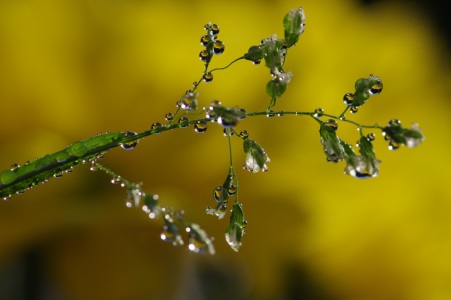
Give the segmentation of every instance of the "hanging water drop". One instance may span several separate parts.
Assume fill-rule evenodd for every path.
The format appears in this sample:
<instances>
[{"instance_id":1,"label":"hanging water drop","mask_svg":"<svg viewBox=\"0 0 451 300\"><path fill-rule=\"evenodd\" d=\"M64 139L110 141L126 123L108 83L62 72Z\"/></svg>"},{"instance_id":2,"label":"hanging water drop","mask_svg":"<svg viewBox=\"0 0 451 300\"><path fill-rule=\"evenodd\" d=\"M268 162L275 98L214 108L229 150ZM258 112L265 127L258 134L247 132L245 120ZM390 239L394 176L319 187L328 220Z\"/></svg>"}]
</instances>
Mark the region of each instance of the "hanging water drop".
<instances>
[{"instance_id":1,"label":"hanging water drop","mask_svg":"<svg viewBox=\"0 0 451 300\"><path fill-rule=\"evenodd\" d=\"M168 112L165 116L165 120L169 122L173 120L174 116L174 114L170 112Z\"/></svg>"},{"instance_id":2,"label":"hanging water drop","mask_svg":"<svg viewBox=\"0 0 451 300\"><path fill-rule=\"evenodd\" d=\"M208 51L207 50L203 50L201 51L200 51L199 55L199 59L204 62L207 62L209 55Z\"/></svg>"},{"instance_id":3,"label":"hanging water drop","mask_svg":"<svg viewBox=\"0 0 451 300\"><path fill-rule=\"evenodd\" d=\"M235 195L236 191L236 186L232 184L231 184L227 190L229 196L231 196Z\"/></svg>"},{"instance_id":4,"label":"hanging water drop","mask_svg":"<svg viewBox=\"0 0 451 300\"><path fill-rule=\"evenodd\" d=\"M215 36L219 34L220 29L218 25L216 24L211 24L208 29L213 36Z\"/></svg>"},{"instance_id":5,"label":"hanging water drop","mask_svg":"<svg viewBox=\"0 0 451 300\"><path fill-rule=\"evenodd\" d=\"M152 124L151 129L152 130L156 130L155 133L156 134L162 133L161 132L161 130L162 124L158 122L156 122Z\"/></svg>"},{"instance_id":6,"label":"hanging water drop","mask_svg":"<svg viewBox=\"0 0 451 300\"><path fill-rule=\"evenodd\" d=\"M20 165L16 163L12 163L14 164L11 164L11 171L14 171L20 167Z\"/></svg>"},{"instance_id":7,"label":"hanging water drop","mask_svg":"<svg viewBox=\"0 0 451 300\"><path fill-rule=\"evenodd\" d=\"M134 140L136 141L133 141L121 143L120 144L121 147L126 150L130 150L134 149L137 145L138 144L138 140ZM136 135L136 133L131 131L127 131L123 136L124 138L134 136Z\"/></svg>"},{"instance_id":8,"label":"hanging water drop","mask_svg":"<svg viewBox=\"0 0 451 300\"><path fill-rule=\"evenodd\" d=\"M181 107L181 102L179 99L177 102L176 100L176 105L177 109L180 109Z\"/></svg>"},{"instance_id":9,"label":"hanging water drop","mask_svg":"<svg viewBox=\"0 0 451 300\"><path fill-rule=\"evenodd\" d=\"M336 121L332 119L329 119L327 120L323 123L327 126L328 126L336 131L338 128L338 123Z\"/></svg>"},{"instance_id":10,"label":"hanging water drop","mask_svg":"<svg viewBox=\"0 0 451 300\"><path fill-rule=\"evenodd\" d=\"M165 216L165 224L162 229L162 231L160 235L160 237L163 241L172 243L172 245L176 246L180 246L184 244L182 237L180 236L178 228L176 224L174 224L172 219L167 213Z\"/></svg>"},{"instance_id":11,"label":"hanging water drop","mask_svg":"<svg viewBox=\"0 0 451 300\"><path fill-rule=\"evenodd\" d=\"M117 184L121 182L121 177L119 176L115 177L114 176L111 180L112 185L113 184Z\"/></svg>"},{"instance_id":12,"label":"hanging water drop","mask_svg":"<svg viewBox=\"0 0 451 300\"><path fill-rule=\"evenodd\" d=\"M400 145L400 144L393 140L390 140L389 143L388 148L393 151L399 149Z\"/></svg>"},{"instance_id":13,"label":"hanging water drop","mask_svg":"<svg viewBox=\"0 0 451 300\"><path fill-rule=\"evenodd\" d=\"M213 198L218 202L222 202L227 199L227 192L224 188L223 186L218 186L214 189L213 194Z\"/></svg>"},{"instance_id":14,"label":"hanging water drop","mask_svg":"<svg viewBox=\"0 0 451 300\"><path fill-rule=\"evenodd\" d=\"M93 160L91 165L90 167L90 171L97 171L98 169L97 162L96 164L95 160Z\"/></svg>"},{"instance_id":15,"label":"hanging water drop","mask_svg":"<svg viewBox=\"0 0 451 300\"><path fill-rule=\"evenodd\" d=\"M17 176L14 172L10 170L5 170L7 171L3 171L0 175L0 183L4 184L8 184L14 181L17 177Z\"/></svg>"},{"instance_id":16,"label":"hanging water drop","mask_svg":"<svg viewBox=\"0 0 451 300\"><path fill-rule=\"evenodd\" d=\"M376 136L374 133L370 133L367 135L367 139L372 142L373 141L375 140Z\"/></svg>"},{"instance_id":17,"label":"hanging water drop","mask_svg":"<svg viewBox=\"0 0 451 300\"><path fill-rule=\"evenodd\" d=\"M351 93L346 93L343 98L345 104L348 105L352 105L352 104L354 100L354 95Z\"/></svg>"},{"instance_id":18,"label":"hanging water drop","mask_svg":"<svg viewBox=\"0 0 451 300\"><path fill-rule=\"evenodd\" d=\"M207 72L205 73L204 73L203 77L203 81L206 82L211 82L213 79L213 74L211 72Z\"/></svg>"},{"instance_id":19,"label":"hanging water drop","mask_svg":"<svg viewBox=\"0 0 451 300\"><path fill-rule=\"evenodd\" d=\"M316 108L314 112L314 117L318 118L323 116L324 112L324 109L322 108Z\"/></svg>"},{"instance_id":20,"label":"hanging water drop","mask_svg":"<svg viewBox=\"0 0 451 300\"><path fill-rule=\"evenodd\" d=\"M261 63L261 59L256 59L251 62L255 65L259 65Z\"/></svg>"},{"instance_id":21,"label":"hanging water drop","mask_svg":"<svg viewBox=\"0 0 451 300\"><path fill-rule=\"evenodd\" d=\"M351 105L350 111L353 115L354 114L358 112L358 107L352 106Z\"/></svg>"},{"instance_id":22,"label":"hanging water drop","mask_svg":"<svg viewBox=\"0 0 451 300\"><path fill-rule=\"evenodd\" d=\"M188 121L189 123L189 119L185 117L181 117L178 121L179 127L181 128L185 128L189 126Z\"/></svg>"},{"instance_id":23,"label":"hanging water drop","mask_svg":"<svg viewBox=\"0 0 451 300\"><path fill-rule=\"evenodd\" d=\"M234 134L234 130L227 130L231 128L224 128L223 131L223 135L226 137L235 135Z\"/></svg>"},{"instance_id":24,"label":"hanging water drop","mask_svg":"<svg viewBox=\"0 0 451 300\"><path fill-rule=\"evenodd\" d=\"M200 226L196 224L191 224L186 228L186 232L189 234L188 241L188 249L195 253L200 253L209 252L210 254L214 254L215 250L212 244L212 239L209 238L204 230L200 228Z\"/></svg>"},{"instance_id":25,"label":"hanging water drop","mask_svg":"<svg viewBox=\"0 0 451 300\"><path fill-rule=\"evenodd\" d=\"M53 177L56 178L61 178L63 176L63 172L59 171L59 172L54 173Z\"/></svg>"},{"instance_id":26,"label":"hanging water drop","mask_svg":"<svg viewBox=\"0 0 451 300\"><path fill-rule=\"evenodd\" d=\"M223 42L219 40L216 40L213 44L213 50L214 54L219 55L223 53L225 49L225 46Z\"/></svg>"},{"instance_id":27,"label":"hanging water drop","mask_svg":"<svg viewBox=\"0 0 451 300\"><path fill-rule=\"evenodd\" d=\"M383 88L383 84L380 78L376 77L376 82L369 88L369 92L371 95L375 95L379 94L382 90ZM370 79L370 80L373 79L374 81L374 77L371 74ZM373 78L371 78L372 76Z\"/></svg>"},{"instance_id":28,"label":"hanging water drop","mask_svg":"<svg viewBox=\"0 0 451 300\"><path fill-rule=\"evenodd\" d=\"M207 121L203 120L199 120L194 124L194 128L195 132L199 133L203 133L207 130L208 126L208 125Z\"/></svg>"},{"instance_id":29,"label":"hanging water drop","mask_svg":"<svg viewBox=\"0 0 451 300\"><path fill-rule=\"evenodd\" d=\"M246 130L242 130L240 133L240 137L243 139L248 139L249 135L248 131Z\"/></svg>"},{"instance_id":30,"label":"hanging water drop","mask_svg":"<svg viewBox=\"0 0 451 300\"><path fill-rule=\"evenodd\" d=\"M201 45L206 47L210 41L212 39L207 35L205 35L201 37L200 41Z\"/></svg>"}]
</instances>

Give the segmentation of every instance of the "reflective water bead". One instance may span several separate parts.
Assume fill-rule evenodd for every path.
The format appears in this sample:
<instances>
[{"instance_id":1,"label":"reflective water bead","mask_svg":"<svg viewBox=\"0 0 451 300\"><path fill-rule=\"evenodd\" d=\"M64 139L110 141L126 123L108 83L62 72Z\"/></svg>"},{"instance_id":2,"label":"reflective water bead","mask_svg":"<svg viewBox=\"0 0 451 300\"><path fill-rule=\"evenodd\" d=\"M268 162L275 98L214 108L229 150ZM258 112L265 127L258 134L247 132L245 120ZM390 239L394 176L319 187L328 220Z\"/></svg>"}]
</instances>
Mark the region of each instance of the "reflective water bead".
<instances>
[{"instance_id":1,"label":"reflective water bead","mask_svg":"<svg viewBox=\"0 0 451 300\"><path fill-rule=\"evenodd\" d=\"M383 85L382 81L378 78L377 78L375 83L369 88L369 92L371 95L375 95L380 93L382 90L383 89Z\"/></svg>"},{"instance_id":2,"label":"reflective water bead","mask_svg":"<svg viewBox=\"0 0 451 300\"><path fill-rule=\"evenodd\" d=\"M206 62L209 56L209 54L207 50L203 50L201 51L200 51L199 55L199 59L204 62Z\"/></svg>"},{"instance_id":3,"label":"reflective water bead","mask_svg":"<svg viewBox=\"0 0 451 300\"><path fill-rule=\"evenodd\" d=\"M210 104L209 108L210 110L214 110L214 109L222 106L221 102L218 100L213 100Z\"/></svg>"},{"instance_id":4,"label":"reflective water bead","mask_svg":"<svg viewBox=\"0 0 451 300\"><path fill-rule=\"evenodd\" d=\"M324 113L324 109L322 108L319 108L315 109L314 113L314 117L319 118L317 117L322 117Z\"/></svg>"},{"instance_id":5,"label":"reflective water bead","mask_svg":"<svg viewBox=\"0 0 451 300\"><path fill-rule=\"evenodd\" d=\"M261 63L261 59L256 59L251 62L255 65L259 65Z\"/></svg>"},{"instance_id":6,"label":"reflective water bead","mask_svg":"<svg viewBox=\"0 0 451 300\"><path fill-rule=\"evenodd\" d=\"M271 118L275 116L275 114L273 110L269 110L269 112L268 110L266 116L269 118Z\"/></svg>"},{"instance_id":7,"label":"reflective water bead","mask_svg":"<svg viewBox=\"0 0 451 300\"><path fill-rule=\"evenodd\" d=\"M63 172L57 172L55 173L54 173L53 177L56 178L61 178L63 176Z\"/></svg>"},{"instance_id":8,"label":"reflective water bead","mask_svg":"<svg viewBox=\"0 0 451 300\"><path fill-rule=\"evenodd\" d=\"M219 26L216 24L211 24L208 29L211 33L211 34L215 36L218 35L218 34L220 30Z\"/></svg>"},{"instance_id":9,"label":"reflective water bead","mask_svg":"<svg viewBox=\"0 0 451 300\"><path fill-rule=\"evenodd\" d=\"M10 170L5 170L7 171L3 171L0 175L0 183L4 184L8 184L14 181L17 177L17 176L14 172Z\"/></svg>"},{"instance_id":10,"label":"reflective water bead","mask_svg":"<svg viewBox=\"0 0 451 300\"><path fill-rule=\"evenodd\" d=\"M236 192L236 186L232 184L231 184L227 190L229 196L233 196Z\"/></svg>"},{"instance_id":11,"label":"reflective water bead","mask_svg":"<svg viewBox=\"0 0 451 300\"><path fill-rule=\"evenodd\" d=\"M210 41L212 39L207 35L205 35L201 37L200 41L201 45L206 47Z\"/></svg>"},{"instance_id":12,"label":"reflective water bead","mask_svg":"<svg viewBox=\"0 0 451 300\"><path fill-rule=\"evenodd\" d=\"M90 168L90 171L97 171L98 169L98 167L95 161L93 161Z\"/></svg>"},{"instance_id":13,"label":"reflective water bead","mask_svg":"<svg viewBox=\"0 0 451 300\"><path fill-rule=\"evenodd\" d=\"M213 193L213 197L217 202L221 202L227 199L227 193L223 186L218 186L214 189Z\"/></svg>"},{"instance_id":14,"label":"reflective water bead","mask_svg":"<svg viewBox=\"0 0 451 300\"><path fill-rule=\"evenodd\" d=\"M343 98L344 103L348 105L351 105L353 103L354 99L354 95L351 93L346 93Z\"/></svg>"},{"instance_id":15,"label":"reflective water bead","mask_svg":"<svg viewBox=\"0 0 451 300\"><path fill-rule=\"evenodd\" d=\"M389 143L388 147L390 151L391 150L395 150L399 149L400 145L400 144L393 140L390 140Z\"/></svg>"},{"instance_id":16,"label":"reflective water bead","mask_svg":"<svg viewBox=\"0 0 451 300\"><path fill-rule=\"evenodd\" d=\"M327 126L328 126L333 129L336 130L338 129L338 124L335 120L331 119L327 119L329 120L326 120L324 124Z\"/></svg>"},{"instance_id":17,"label":"reflective water bead","mask_svg":"<svg viewBox=\"0 0 451 300\"><path fill-rule=\"evenodd\" d=\"M176 102L176 106L179 110L181 107L181 101L179 100L177 101Z\"/></svg>"},{"instance_id":18,"label":"reflective water bead","mask_svg":"<svg viewBox=\"0 0 451 300\"><path fill-rule=\"evenodd\" d=\"M11 171L14 171L20 167L20 165L16 163L12 163L14 164L11 164Z\"/></svg>"},{"instance_id":19,"label":"reflective water bead","mask_svg":"<svg viewBox=\"0 0 451 300\"><path fill-rule=\"evenodd\" d=\"M114 176L111 180L112 185L113 184L117 184L121 182L121 177L119 176L115 177Z\"/></svg>"},{"instance_id":20,"label":"reflective water bead","mask_svg":"<svg viewBox=\"0 0 451 300\"><path fill-rule=\"evenodd\" d=\"M120 142L120 146L124 149L127 150L131 150L135 148L137 146L138 142L137 140L129 142L121 143ZM136 134L136 133L131 131L127 131L123 136L124 137L128 137L135 136Z\"/></svg>"},{"instance_id":21,"label":"reflective water bead","mask_svg":"<svg viewBox=\"0 0 451 300\"><path fill-rule=\"evenodd\" d=\"M350 112L353 114L357 113L358 111L358 107L353 106L350 108Z\"/></svg>"},{"instance_id":22,"label":"reflective water bead","mask_svg":"<svg viewBox=\"0 0 451 300\"><path fill-rule=\"evenodd\" d=\"M170 122L171 121L173 120L174 116L174 114L170 112L166 114L165 117L166 121Z\"/></svg>"},{"instance_id":23,"label":"reflective water bead","mask_svg":"<svg viewBox=\"0 0 451 300\"><path fill-rule=\"evenodd\" d=\"M161 123L157 122L153 123L151 126L151 130L158 130L154 133L158 134L161 133L161 132L162 131L157 129L161 129L162 125Z\"/></svg>"},{"instance_id":24,"label":"reflective water bead","mask_svg":"<svg viewBox=\"0 0 451 300\"><path fill-rule=\"evenodd\" d=\"M167 223L163 226L162 231L160 235L160 238L164 241L172 243L172 245L176 246L180 246L184 244L183 240L178 231L178 228L174 223L165 221Z\"/></svg>"},{"instance_id":25,"label":"reflective water bead","mask_svg":"<svg viewBox=\"0 0 451 300\"><path fill-rule=\"evenodd\" d=\"M84 155L88 150L84 142L79 141L74 143L69 147L68 152L70 152L71 155L79 157Z\"/></svg>"},{"instance_id":26,"label":"reflective water bead","mask_svg":"<svg viewBox=\"0 0 451 300\"><path fill-rule=\"evenodd\" d=\"M181 128L185 128L189 126L188 121L189 123L189 119L185 117L181 117L178 121L179 127Z\"/></svg>"},{"instance_id":27,"label":"reflective water bead","mask_svg":"<svg viewBox=\"0 0 451 300\"><path fill-rule=\"evenodd\" d=\"M397 126L401 125L401 121L397 119L393 119L389 121L388 126Z\"/></svg>"},{"instance_id":28,"label":"reflective water bead","mask_svg":"<svg viewBox=\"0 0 451 300\"><path fill-rule=\"evenodd\" d=\"M234 131L232 130L227 130L231 128L224 128L223 131L223 135L227 137L228 136L232 136L234 135Z\"/></svg>"},{"instance_id":29,"label":"reflective water bead","mask_svg":"<svg viewBox=\"0 0 451 300\"><path fill-rule=\"evenodd\" d=\"M225 46L223 42L219 40L216 40L213 44L213 52L217 55L222 54L224 52L225 48Z\"/></svg>"},{"instance_id":30,"label":"reflective water bead","mask_svg":"<svg viewBox=\"0 0 451 300\"><path fill-rule=\"evenodd\" d=\"M195 132L199 133L203 133L207 130L208 126L208 125L207 121L203 120L199 120L194 124L194 128Z\"/></svg>"},{"instance_id":31,"label":"reflective water bead","mask_svg":"<svg viewBox=\"0 0 451 300\"><path fill-rule=\"evenodd\" d=\"M242 130L240 133L240 137L244 139L247 139L249 136L249 134L247 130Z\"/></svg>"},{"instance_id":32,"label":"reflective water bead","mask_svg":"<svg viewBox=\"0 0 451 300\"><path fill-rule=\"evenodd\" d=\"M368 140L373 141L375 140L376 136L374 133L369 133L367 136Z\"/></svg>"},{"instance_id":33,"label":"reflective water bead","mask_svg":"<svg viewBox=\"0 0 451 300\"><path fill-rule=\"evenodd\" d=\"M207 72L205 73L204 73L203 77L203 81L206 82L211 82L213 79L213 74L211 72Z\"/></svg>"}]
</instances>

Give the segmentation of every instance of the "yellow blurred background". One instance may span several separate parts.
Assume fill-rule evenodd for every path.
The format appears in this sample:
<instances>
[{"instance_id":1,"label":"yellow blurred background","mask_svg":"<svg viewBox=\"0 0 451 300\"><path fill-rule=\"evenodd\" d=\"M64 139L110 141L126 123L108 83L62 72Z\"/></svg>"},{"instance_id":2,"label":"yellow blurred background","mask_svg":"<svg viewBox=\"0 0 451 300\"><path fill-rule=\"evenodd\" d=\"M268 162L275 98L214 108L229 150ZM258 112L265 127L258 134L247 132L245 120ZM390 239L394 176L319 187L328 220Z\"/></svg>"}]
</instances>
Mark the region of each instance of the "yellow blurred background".
<instances>
[{"instance_id":1,"label":"yellow blurred background","mask_svg":"<svg viewBox=\"0 0 451 300\"><path fill-rule=\"evenodd\" d=\"M328 164L323 155L316 122L306 117L249 118L238 125L237 130L246 129L264 148L271 159L268 173L249 174L239 168L243 161L242 144L236 138L232 148L240 182L240 197L249 225L239 253L233 252L223 239L228 220L205 215L205 207L213 204L212 189L223 182L228 170L227 140L218 126L211 125L204 135L196 134L190 127L143 139L134 151L115 149L108 153L102 163L134 182L143 182L144 190L159 194L161 203L186 210L186 218L199 224L215 238L216 256L192 254L185 248L175 248L159 239L161 220L151 221L139 210L124 207L125 191L110 184L106 174L90 172L87 166L77 167L73 173L0 203L0 299L104 300L180 299L439 300L451 299L451 193L449 187L449 98L450 87L449 54L421 10L413 6L385 2L365 8L356 1L234 1L16 0L0 0L0 170L58 150L73 142L105 131L147 130L153 122L163 122L166 112L174 111L176 101L202 75L203 65L198 58L203 27L209 20L222 28L218 38L226 44L225 53L213 58L212 67L222 67L274 32L283 37L282 18L290 8L304 7L308 25L297 46L289 51L285 70L293 72L293 79L275 109L309 111L321 106L327 113L338 114L343 110L342 95L352 91L355 80L373 73L383 78L384 92L373 98L351 118L366 124L385 123L396 117L407 126L418 121L427 139L419 148L389 151L379 132L375 144L377 155L382 161L379 178L361 181L342 174L345 164ZM264 110L269 102L264 88L270 77L266 67L243 61L224 71L216 72L213 82L200 85L200 107L217 98L229 106L239 105L249 111ZM354 127L340 123L339 135L351 143L359 137Z\"/></svg>"}]
</instances>

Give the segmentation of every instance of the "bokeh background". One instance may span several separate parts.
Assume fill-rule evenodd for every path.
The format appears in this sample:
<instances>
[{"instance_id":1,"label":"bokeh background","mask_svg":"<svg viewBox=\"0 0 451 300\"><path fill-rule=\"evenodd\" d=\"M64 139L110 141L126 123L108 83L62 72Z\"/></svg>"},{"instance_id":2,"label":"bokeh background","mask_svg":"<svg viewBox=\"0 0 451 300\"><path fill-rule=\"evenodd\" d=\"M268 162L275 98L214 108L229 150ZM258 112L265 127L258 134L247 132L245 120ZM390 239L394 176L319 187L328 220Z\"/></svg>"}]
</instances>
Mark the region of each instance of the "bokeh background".
<instances>
[{"instance_id":1,"label":"bokeh background","mask_svg":"<svg viewBox=\"0 0 451 300\"><path fill-rule=\"evenodd\" d=\"M286 94L278 103L277 109L311 111L318 107L337 115L343 110L342 95L351 91L355 80L373 73L383 78L384 91L372 99L352 118L365 124L384 123L398 117L406 126L418 121L427 139L419 148L389 151L379 132L375 144L378 157L382 160L380 177L369 180L358 180L343 174L344 162L336 165L326 163L319 140L317 123L309 118L297 117L254 118L243 121L236 130L246 129L265 149L271 159L268 173L252 174L239 170L240 196L249 225L239 253L230 250L223 238L229 217L222 220L204 214L205 207L213 204L212 189L223 182L228 169L227 141L219 127L212 125L204 135L194 133L191 127L144 139L133 152L114 148L102 162L129 180L142 183L145 190L159 194L161 203L186 210L186 218L195 221L215 237L216 256L198 255L160 241L161 222L149 220L141 211L124 207L125 191L110 184L106 174L90 172L87 166L77 167L73 173L0 203L0 299L72 300L217 299L399 300L451 300L451 205L449 148L450 45L444 9L438 1L268 1L25 0L0 0L0 170L58 150L75 141L106 131L142 131L175 109L175 103L201 74L204 67L198 58L204 23L211 21L221 26L219 37L227 45L224 54L213 58L213 67L220 67L246 52L248 47L273 34L283 35L282 18L290 8L304 7L308 25L297 46L289 51L285 69L295 74ZM217 72L212 83L200 85L200 106L205 106L215 98L230 106L238 105L250 111L265 109L268 102L264 87L269 78L267 68L242 61L226 71ZM359 137L354 127L341 124L340 136L351 143ZM234 142L234 157L238 170L244 157L239 139Z\"/></svg>"}]
</instances>

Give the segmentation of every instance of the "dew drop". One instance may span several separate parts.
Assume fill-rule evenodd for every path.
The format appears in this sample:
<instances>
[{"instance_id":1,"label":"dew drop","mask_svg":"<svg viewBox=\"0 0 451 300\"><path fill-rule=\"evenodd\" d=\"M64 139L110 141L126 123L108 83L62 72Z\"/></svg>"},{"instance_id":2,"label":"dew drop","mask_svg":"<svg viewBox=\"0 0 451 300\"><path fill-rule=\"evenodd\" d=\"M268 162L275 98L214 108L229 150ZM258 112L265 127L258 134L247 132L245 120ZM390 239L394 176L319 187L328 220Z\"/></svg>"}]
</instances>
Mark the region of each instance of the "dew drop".
<instances>
[{"instance_id":1,"label":"dew drop","mask_svg":"<svg viewBox=\"0 0 451 300\"><path fill-rule=\"evenodd\" d=\"M255 65L259 65L261 62L261 60L260 59L256 59L251 62Z\"/></svg>"},{"instance_id":2,"label":"dew drop","mask_svg":"<svg viewBox=\"0 0 451 300\"><path fill-rule=\"evenodd\" d=\"M152 124L151 129L152 130L156 130L155 134L157 134L161 133L161 131L162 124L158 122L156 122ZM159 128L160 130L158 130Z\"/></svg>"},{"instance_id":3,"label":"dew drop","mask_svg":"<svg viewBox=\"0 0 451 300\"><path fill-rule=\"evenodd\" d=\"M209 110L213 110L222 106L221 102L218 100L214 100L210 103Z\"/></svg>"},{"instance_id":4,"label":"dew drop","mask_svg":"<svg viewBox=\"0 0 451 300\"><path fill-rule=\"evenodd\" d=\"M188 125L189 119L185 117L181 117L178 121L179 126L180 128L184 128L188 127L189 123Z\"/></svg>"},{"instance_id":5,"label":"dew drop","mask_svg":"<svg viewBox=\"0 0 451 300\"><path fill-rule=\"evenodd\" d=\"M194 124L194 128L195 132L199 133L203 133L207 130L208 126L208 125L207 121L203 120L199 120Z\"/></svg>"},{"instance_id":6,"label":"dew drop","mask_svg":"<svg viewBox=\"0 0 451 300\"><path fill-rule=\"evenodd\" d=\"M217 202L221 202L227 199L227 192L224 188L223 186L218 186L214 189L213 193L213 197Z\"/></svg>"},{"instance_id":7,"label":"dew drop","mask_svg":"<svg viewBox=\"0 0 451 300\"><path fill-rule=\"evenodd\" d=\"M93 160L90 168L90 171L97 171L98 169L97 163L94 161Z\"/></svg>"},{"instance_id":8,"label":"dew drop","mask_svg":"<svg viewBox=\"0 0 451 300\"><path fill-rule=\"evenodd\" d=\"M354 99L354 95L351 93L346 93L343 98L344 103L348 105L351 105L353 103Z\"/></svg>"},{"instance_id":9,"label":"dew drop","mask_svg":"<svg viewBox=\"0 0 451 300\"><path fill-rule=\"evenodd\" d=\"M69 167L69 168L65 170L66 174L69 174L73 172L73 167Z\"/></svg>"},{"instance_id":10,"label":"dew drop","mask_svg":"<svg viewBox=\"0 0 451 300\"><path fill-rule=\"evenodd\" d=\"M11 171L14 171L20 167L20 165L16 163L12 163L14 164L11 164Z\"/></svg>"},{"instance_id":11,"label":"dew drop","mask_svg":"<svg viewBox=\"0 0 451 300\"><path fill-rule=\"evenodd\" d=\"M338 128L338 123L336 121L332 119L329 119L327 120L323 123L327 126L328 126L336 131Z\"/></svg>"},{"instance_id":12,"label":"dew drop","mask_svg":"<svg viewBox=\"0 0 451 300\"><path fill-rule=\"evenodd\" d=\"M8 184L12 182L16 179L17 176L13 171L9 170L5 170L7 171L3 171L0 175L0 183L4 184Z\"/></svg>"},{"instance_id":13,"label":"dew drop","mask_svg":"<svg viewBox=\"0 0 451 300\"><path fill-rule=\"evenodd\" d=\"M52 176L55 178L61 178L63 176L63 172L57 172Z\"/></svg>"},{"instance_id":14,"label":"dew drop","mask_svg":"<svg viewBox=\"0 0 451 300\"><path fill-rule=\"evenodd\" d=\"M213 74L211 72L207 72L205 73L204 73L203 77L203 81L206 82L211 82L213 79Z\"/></svg>"},{"instance_id":15,"label":"dew drop","mask_svg":"<svg viewBox=\"0 0 451 300\"><path fill-rule=\"evenodd\" d=\"M393 119L389 121L388 126L399 126L401 125L401 121L397 119Z\"/></svg>"},{"instance_id":16,"label":"dew drop","mask_svg":"<svg viewBox=\"0 0 451 300\"><path fill-rule=\"evenodd\" d=\"M374 133L370 133L367 135L367 139L370 141L374 141L376 137L376 136Z\"/></svg>"},{"instance_id":17,"label":"dew drop","mask_svg":"<svg viewBox=\"0 0 451 300\"><path fill-rule=\"evenodd\" d=\"M174 114L170 112L168 112L165 116L165 120L169 122L173 120L174 118Z\"/></svg>"},{"instance_id":18,"label":"dew drop","mask_svg":"<svg viewBox=\"0 0 451 300\"><path fill-rule=\"evenodd\" d=\"M379 78L374 85L369 88L369 93L372 95L376 95L380 93L382 91L383 87L382 81Z\"/></svg>"},{"instance_id":19,"label":"dew drop","mask_svg":"<svg viewBox=\"0 0 451 300\"><path fill-rule=\"evenodd\" d=\"M233 196L236 192L236 186L232 184L231 184L228 189L227 191L229 196Z\"/></svg>"},{"instance_id":20,"label":"dew drop","mask_svg":"<svg viewBox=\"0 0 451 300\"><path fill-rule=\"evenodd\" d=\"M219 55L223 53L225 49L225 46L223 42L219 40L216 40L213 44L213 50L214 54Z\"/></svg>"},{"instance_id":21,"label":"dew drop","mask_svg":"<svg viewBox=\"0 0 451 300\"><path fill-rule=\"evenodd\" d=\"M315 109L314 113L314 117L318 118L323 116L324 112L324 109L322 108L318 108L316 109Z\"/></svg>"},{"instance_id":22,"label":"dew drop","mask_svg":"<svg viewBox=\"0 0 451 300\"><path fill-rule=\"evenodd\" d=\"M269 118L271 118L275 116L275 114L273 110L269 110L269 112L268 110L266 116Z\"/></svg>"},{"instance_id":23,"label":"dew drop","mask_svg":"<svg viewBox=\"0 0 451 300\"><path fill-rule=\"evenodd\" d=\"M114 176L111 180L112 185L113 184L117 184L121 182L121 177L119 176L115 177Z\"/></svg>"},{"instance_id":24,"label":"dew drop","mask_svg":"<svg viewBox=\"0 0 451 300\"><path fill-rule=\"evenodd\" d=\"M247 139L249 136L249 134L247 130L242 130L240 133L240 137L244 139Z\"/></svg>"},{"instance_id":25,"label":"dew drop","mask_svg":"<svg viewBox=\"0 0 451 300\"><path fill-rule=\"evenodd\" d=\"M209 54L207 50L202 50L199 54L199 59L204 62L206 62L208 60Z\"/></svg>"},{"instance_id":26,"label":"dew drop","mask_svg":"<svg viewBox=\"0 0 451 300\"><path fill-rule=\"evenodd\" d=\"M207 35L205 35L201 37L200 41L201 45L206 47L210 41L211 40L209 36Z\"/></svg>"},{"instance_id":27,"label":"dew drop","mask_svg":"<svg viewBox=\"0 0 451 300\"><path fill-rule=\"evenodd\" d=\"M358 112L358 107L352 106L351 105L350 111L353 115L354 114Z\"/></svg>"},{"instance_id":28,"label":"dew drop","mask_svg":"<svg viewBox=\"0 0 451 300\"><path fill-rule=\"evenodd\" d=\"M394 150L392 151L399 149L400 145L400 144L393 140L391 140L390 139L389 144L388 146L389 150Z\"/></svg>"},{"instance_id":29,"label":"dew drop","mask_svg":"<svg viewBox=\"0 0 451 300\"><path fill-rule=\"evenodd\" d=\"M277 114L278 117L280 117L284 116L284 112L283 111L279 111Z\"/></svg>"},{"instance_id":30,"label":"dew drop","mask_svg":"<svg viewBox=\"0 0 451 300\"><path fill-rule=\"evenodd\" d=\"M120 142L120 146L124 149L127 150L131 150L135 148L137 146L138 142L137 140L129 142L121 143ZM128 137L135 136L136 134L136 133L131 131L127 131L123 136L124 137Z\"/></svg>"},{"instance_id":31,"label":"dew drop","mask_svg":"<svg viewBox=\"0 0 451 300\"><path fill-rule=\"evenodd\" d=\"M208 29L211 33L211 34L215 36L218 35L218 34L220 30L219 26L216 24L211 24Z\"/></svg>"},{"instance_id":32,"label":"dew drop","mask_svg":"<svg viewBox=\"0 0 451 300\"><path fill-rule=\"evenodd\" d=\"M71 155L78 157L83 156L88 150L88 149L84 143L84 142L79 141L74 143L69 147L69 149L68 150Z\"/></svg>"}]
</instances>

